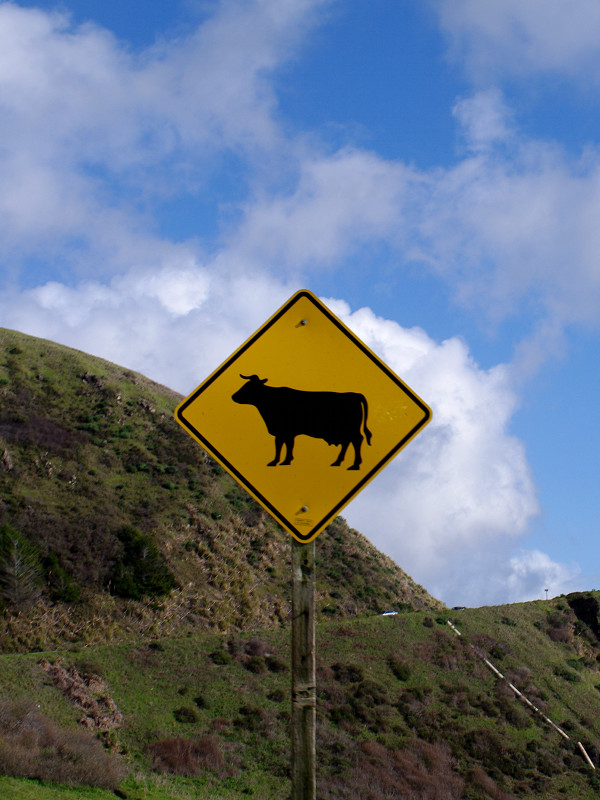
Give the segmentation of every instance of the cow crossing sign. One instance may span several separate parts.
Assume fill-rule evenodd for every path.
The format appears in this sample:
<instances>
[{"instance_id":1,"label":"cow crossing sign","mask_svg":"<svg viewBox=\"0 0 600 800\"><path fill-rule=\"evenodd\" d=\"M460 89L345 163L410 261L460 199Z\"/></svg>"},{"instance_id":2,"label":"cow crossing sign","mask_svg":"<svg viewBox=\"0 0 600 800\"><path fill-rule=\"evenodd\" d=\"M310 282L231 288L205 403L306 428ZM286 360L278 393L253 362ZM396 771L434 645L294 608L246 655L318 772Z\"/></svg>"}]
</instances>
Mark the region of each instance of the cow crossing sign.
<instances>
[{"instance_id":1,"label":"cow crossing sign","mask_svg":"<svg viewBox=\"0 0 600 800\"><path fill-rule=\"evenodd\" d=\"M177 421L300 543L311 542L348 503L430 420L431 409L404 383L312 293L300 290L175 409Z\"/></svg>"}]
</instances>

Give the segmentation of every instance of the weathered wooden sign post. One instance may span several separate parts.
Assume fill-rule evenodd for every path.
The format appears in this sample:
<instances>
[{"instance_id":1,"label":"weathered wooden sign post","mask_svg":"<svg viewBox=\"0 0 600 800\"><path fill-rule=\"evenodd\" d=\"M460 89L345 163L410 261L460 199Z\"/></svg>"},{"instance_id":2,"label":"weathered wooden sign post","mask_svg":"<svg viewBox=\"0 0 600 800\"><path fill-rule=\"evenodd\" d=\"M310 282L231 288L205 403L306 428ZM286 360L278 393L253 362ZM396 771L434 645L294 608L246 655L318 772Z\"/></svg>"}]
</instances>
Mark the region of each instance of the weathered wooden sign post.
<instances>
[{"instance_id":1,"label":"weathered wooden sign post","mask_svg":"<svg viewBox=\"0 0 600 800\"><path fill-rule=\"evenodd\" d=\"M315 571L315 539L333 519L431 419L430 408L328 309L308 290L295 293L271 318L174 410L177 421L292 535L292 800L316 800L315 717L316 713L314 601Z\"/></svg>"}]
</instances>

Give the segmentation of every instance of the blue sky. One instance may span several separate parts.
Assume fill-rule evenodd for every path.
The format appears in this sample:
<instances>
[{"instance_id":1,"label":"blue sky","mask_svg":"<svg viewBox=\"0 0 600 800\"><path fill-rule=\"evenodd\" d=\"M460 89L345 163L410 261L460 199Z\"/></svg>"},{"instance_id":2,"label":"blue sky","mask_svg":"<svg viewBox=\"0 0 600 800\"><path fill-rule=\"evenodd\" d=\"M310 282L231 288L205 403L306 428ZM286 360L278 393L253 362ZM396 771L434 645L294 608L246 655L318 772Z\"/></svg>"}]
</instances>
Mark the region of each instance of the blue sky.
<instances>
[{"instance_id":1,"label":"blue sky","mask_svg":"<svg viewBox=\"0 0 600 800\"><path fill-rule=\"evenodd\" d=\"M502 603L600 587L597 399L600 289L600 5L590 0L310 0L198 0L127 2L70 0L0 4L0 324L74 346L128 366L187 394L299 287L314 291L434 408L434 422L345 510L345 517L427 589L450 605Z\"/></svg>"}]
</instances>

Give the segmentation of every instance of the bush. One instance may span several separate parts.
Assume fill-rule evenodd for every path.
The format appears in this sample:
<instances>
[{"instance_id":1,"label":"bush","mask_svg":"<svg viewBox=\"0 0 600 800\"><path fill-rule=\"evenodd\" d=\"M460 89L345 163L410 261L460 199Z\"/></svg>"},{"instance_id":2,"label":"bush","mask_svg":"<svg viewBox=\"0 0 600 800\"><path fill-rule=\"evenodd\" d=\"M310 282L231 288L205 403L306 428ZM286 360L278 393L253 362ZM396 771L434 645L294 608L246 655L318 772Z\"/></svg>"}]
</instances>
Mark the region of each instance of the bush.
<instances>
[{"instance_id":1,"label":"bush","mask_svg":"<svg viewBox=\"0 0 600 800\"><path fill-rule=\"evenodd\" d=\"M252 656L245 664L247 670L255 674L264 674L267 670L267 664L264 657L260 656Z\"/></svg>"},{"instance_id":2,"label":"bush","mask_svg":"<svg viewBox=\"0 0 600 800\"><path fill-rule=\"evenodd\" d=\"M27 607L36 600L39 594L39 587L41 570L39 558L36 548L17 530L8 524L2 524L0 528L0 598L8 603L17 607Z\"/></svg>"},{"instance_id":3,"label":"bush","mask_svg":"<svg viewBox=\"0 0 600 800\"><path fill-rule=\"evenodd\" d=\"M267 713L259 707L244 705L239 710L239 716L235 721L235 726L252 732L267 732L269 720Z\"/></svg>"},{"instance_id":4,"label":"bush","mask_svg":"<svg viewBox=\"0 0 600 800\"><path fill-rule=\"evenodd\" d=\"M284 662L275 657L266 657L266 663L269 671L275 673L282 673L287 671L288 665Z\"/></svg>"},{"instance_id":5,"label":"bush","mask_svg":"<svg viewBox=\"0 0 600 800\"><path fill-rule=\"evenodd\" d=\"M106 753L97 739L86 730L66 730L58 728L53 722L39 712L32 702L0 702L0 774L36 780L44 780L78 786L95 786L114 790L125 775L123 766L116 756Z\"/></svg>"},{"instance_id":6,"label":"bush","mask_svg":"<svg viewBox=\"0 0 600 800\"><path fill-rule=\"evenodd\" d=\"M389 654L387 661L389 667L396 678L401 681L407 681L411 674L411 670L408 664L403 661L401 655L397 652Z\"/></svg>"},{"instance_id":7,"label":"bush","mask_svg":"<svg viewBox=\"0 0 600 800\"><path fill-rule=\"evenodd\" d=\"M139 600L148 595L157 596L169 594L176 584L175 578L169 570L166 561L153 541L146 535L131 526L125 526L117 533L117 537L122 546L122 553L120 559L115 563L109 584L109 589L112 594L128 599Z\"/></svg>"},{"instance_id":8,"label":"bush","mask_svg":"<svg viewBox=\"0 0 600 800\"><path fill-rule=\"evenodd\" d=\"M331 666L337 680L342 683L353 683L363 681L363 671L361 667L351 664L343 664L337 663Z\"/></svg>"},{"instance_id":9,"label":"bush","mask_svg":"<svg viewBox=\"0 0 600 800\"><path fill-rule=\"evenodd\" d=\"M217 740L214 736L203 736L198 742L176 737L155 742L147 749L154 758L154 770L190 777L197 775L201 769L209 769L220 773L224 769L225 762Z\"/></svg>"},{"instance_id":10,"label":"bush","mask_svg":"<svg viewBox=\"0 0 600 800\"><path fill-rule=\"evenodd\" d=\"M198 712L192 707L184 706L173 711L173 715L178 722L191 724L192 723L198 722L199 718Z\"/></svg>"},{"instance_id":11,"label":"bush","mask_svg":"<svg viewBox=\"0 0 600 800\"><path fill-rule=\"evenodd\" d=\"M209 656L214 664L221 665L226 665L231 663L232 659L231 655L223 649L218 650L214 651Z\"/></svg>"},{"instance_id":12,"label":"bush","mask_svg":"<svg viewBox=\"0 0 600 800\"><path fill-rule=\"evenodd\" d=\"M43 558L42 562L44 570L47 584L50 590L50 596L54 600L70 603L77 601L80 597L81 592L78 586L74 584L70 576L62 566L55 551L50 550L48 554Z\"/></svg>"}]
</instances>

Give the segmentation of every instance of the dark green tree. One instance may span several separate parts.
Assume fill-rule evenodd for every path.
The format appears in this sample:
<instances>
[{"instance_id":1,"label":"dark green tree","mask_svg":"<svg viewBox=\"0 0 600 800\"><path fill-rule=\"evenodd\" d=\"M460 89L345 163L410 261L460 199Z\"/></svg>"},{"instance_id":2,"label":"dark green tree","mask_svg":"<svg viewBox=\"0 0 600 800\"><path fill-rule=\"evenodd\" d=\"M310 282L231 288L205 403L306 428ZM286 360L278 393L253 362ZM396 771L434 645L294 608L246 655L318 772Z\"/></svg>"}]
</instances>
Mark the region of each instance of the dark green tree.
<instances>
[{"instance_id":1,"label":"dark green tree","mask_svg":"<svg viewBox=\"0 0 600 800\"><path fill-rule=\"evenodd\" d=\"M109 583L109 591L113 594L128 599L139 600L145 596L159 596L168 594L176 585L175 579L168 567L166 561L150 537L131 526L125 526L116 534L122 547L120 556L115 563Z\"/></svg>"},{"instance_id":2,"label":"dark green tree","mask_svg":"<svg viewBox=\"0 0 600 800\"><path fill-rule=\"evenodd\" d=\"M39 597L40 591L39 587L41 574L39 556L35 547L17 530L8 524L1 524L0 529L0 598L5 602L15 607L22 608L31 605Z\"/></svg>"}]
</instances>

